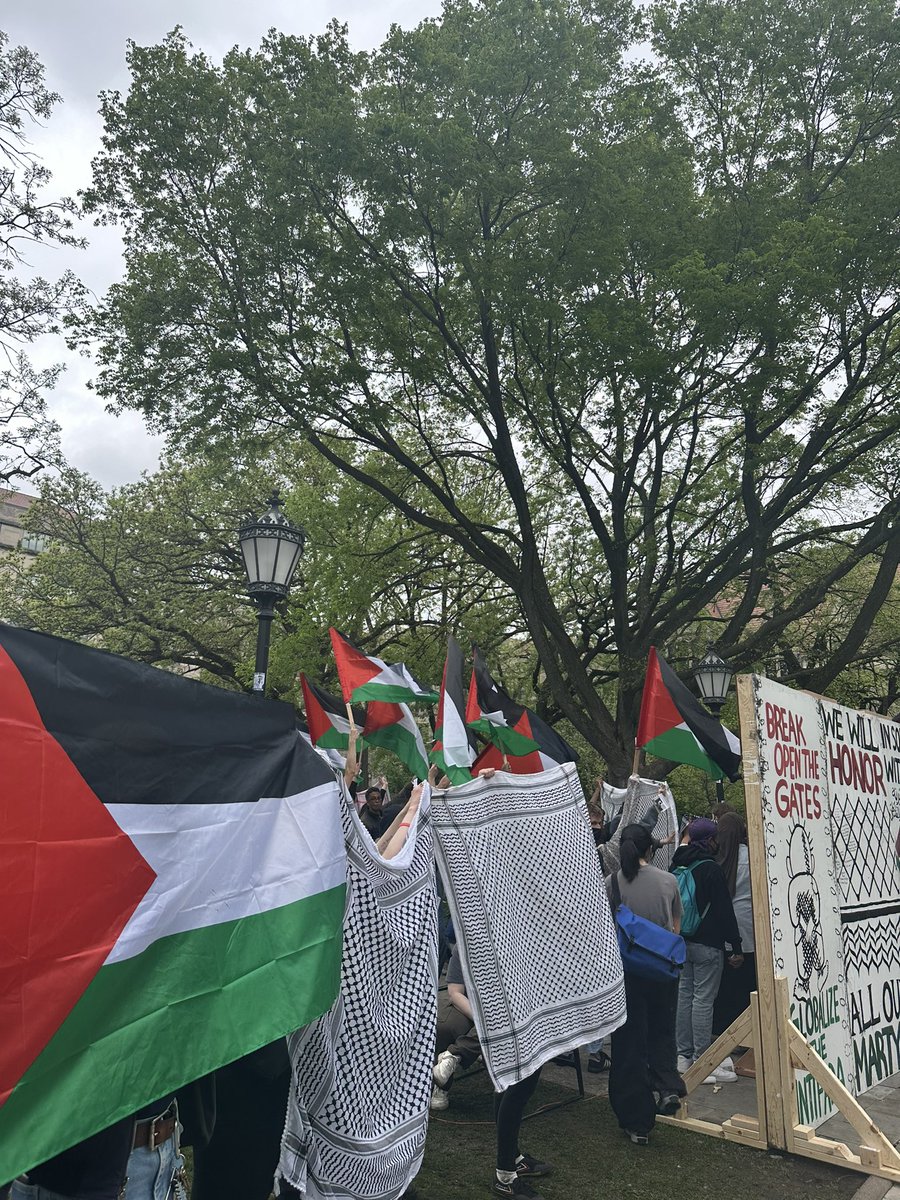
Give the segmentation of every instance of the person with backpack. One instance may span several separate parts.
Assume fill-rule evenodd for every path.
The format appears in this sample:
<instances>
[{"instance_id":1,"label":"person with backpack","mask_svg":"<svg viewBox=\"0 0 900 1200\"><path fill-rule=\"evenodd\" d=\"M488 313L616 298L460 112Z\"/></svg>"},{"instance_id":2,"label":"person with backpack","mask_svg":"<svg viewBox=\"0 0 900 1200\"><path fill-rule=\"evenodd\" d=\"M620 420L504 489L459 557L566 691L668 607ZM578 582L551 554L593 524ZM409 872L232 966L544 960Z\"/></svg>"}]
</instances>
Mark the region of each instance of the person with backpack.
<instances>
[{"instance_id":1,"label":"person with backpack","mask_svg":"<svg viewBox=\"0 0 900 1200\"><path fill-rule=\"evenodd\" d=\"M671 870L677 882L683 909L681 931L686 943L687 955L679 987L676 1029L679 1072L683 1074L711 1045L714 1006L727 956L729 967L736 969L743 963L741 938L727 881L717 860L716 823L705 818L696 818L687 828L687 843L680 845L673 858ZM724 1063L703 1081L712 1084L734 1081L738 1076Z\"/></svg>"},{"instance_id":2,"label":"person with backpack","mask_svg":"<svg viewBox=\"0 0 900 1200\"><path fill-rule=\"evenodd\" d=\"M685 1088L677 1070L675 1027L678 992L677 968L670 961L676 941L682 957L684 952L678 939L682 910L678 887L672 875L649 864L654 844L649 830L641 823L623 829L619 847L621 867L605 881L619 930L625 928L623 959L627 1012L627 1022L612 1034L612 1059L609 1082L609 1099L621 1128L635 1145L646 1145L658 1113L670 1115L677 1111ZM640 925L640 919L658 928L658 935ZM643 955L628 953L636 940ZM654 967L653 957L659 957L660 963Z\"/></svg>"}]
</instances>

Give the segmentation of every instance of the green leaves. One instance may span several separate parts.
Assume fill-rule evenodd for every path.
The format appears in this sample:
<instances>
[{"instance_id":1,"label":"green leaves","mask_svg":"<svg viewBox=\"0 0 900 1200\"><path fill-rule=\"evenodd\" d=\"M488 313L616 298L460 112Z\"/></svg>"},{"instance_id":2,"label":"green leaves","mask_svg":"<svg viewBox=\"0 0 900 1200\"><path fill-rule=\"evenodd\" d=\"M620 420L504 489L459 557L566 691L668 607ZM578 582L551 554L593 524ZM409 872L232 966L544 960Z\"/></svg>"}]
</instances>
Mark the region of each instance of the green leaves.
<instances>
[{"instance_id":1,"label":"green leaves","mask_svg":"<svg viewBox=\"0 0 900 1200\"><path fill-rule=\"evenodd\" d=\"M896 445L900 244L896 219L898 18L884 1L754 0L738 5L702 0L642 8L622 0L448 0L440 19L391 33L373 53L354 54L341 26L307 41L272 33L256 51L234 51L215 65L174 33L161 47L132 48L130 93L105 98L106 140L86 202L99 217L123 222L129 270L79 332L101 344L99 387L114 403L140 408L178 443L233 449L282 427L371 494L381 523L391 528L390 510L515 599L541 665L537 689L624 773L645 651L711 621L737 667L757 662L826 599L835 569L824 567L767 628L756 620L771 578L789 575L798 556L836 541L844 568L889 546L899 500L883 469Z\"/></svg>"}]
</instances>

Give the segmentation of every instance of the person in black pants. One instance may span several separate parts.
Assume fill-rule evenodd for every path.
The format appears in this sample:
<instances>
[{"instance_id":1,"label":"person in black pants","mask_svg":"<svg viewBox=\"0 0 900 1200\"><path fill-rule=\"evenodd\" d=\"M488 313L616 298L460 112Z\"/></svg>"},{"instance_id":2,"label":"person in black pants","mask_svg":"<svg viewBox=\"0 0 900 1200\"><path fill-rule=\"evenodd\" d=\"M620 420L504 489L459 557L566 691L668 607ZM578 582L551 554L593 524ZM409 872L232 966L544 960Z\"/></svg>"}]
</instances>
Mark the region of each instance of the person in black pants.
<instances>
[{"instance_id":1,"label":"person in black pants","mask_svg":"<svg viewBox=\"0 0 900 1200\"><path fill-rule=\"evenodd\" d=\"M494 1109L495 1114L497 1154L496 1176L493 1186L493 1194L509 1197L519 1197L528 1200L541 1200L540 1196L531 1187L526 1179L551 1174L551 1165L539 1161L519 1150L518 1138L526 1106L538 1085L540 1074L539 1067L531 1076L512 1085L503 1092L495 1094Z\"/></svg>"},{"instance_id":2,"label":"person in black pants","mask_svg":"<svg viewBox=\"0 0 900 1200\"><path fill-rule=\"evenodd\" d=\"M670 1115L680 1107L680 1098L686 1091L677 1070L675 1029L678 997L678 980L658 981L642 978L625 970L627 1022L612 1034L612 1062L609 1081L609 1099L620 1126L634 1144L647 1145L658 1112ZM612 900L616 879L622 901L636 914L675 933L679 933L682 906L675 877L647 863L652 851L652 838L645 826L632 824L623 831L620 844L621 870L607 880L607 890Z\"/></svg>"}]
</instances>

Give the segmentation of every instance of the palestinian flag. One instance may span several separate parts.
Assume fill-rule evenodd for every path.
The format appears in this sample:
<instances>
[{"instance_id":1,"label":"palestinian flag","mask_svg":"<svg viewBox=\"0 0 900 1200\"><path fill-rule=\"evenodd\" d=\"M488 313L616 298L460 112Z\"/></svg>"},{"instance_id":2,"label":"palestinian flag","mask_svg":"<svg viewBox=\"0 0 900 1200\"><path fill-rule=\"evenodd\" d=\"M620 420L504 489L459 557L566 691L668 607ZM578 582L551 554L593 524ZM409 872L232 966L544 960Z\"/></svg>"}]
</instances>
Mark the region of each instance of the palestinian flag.
<instances>
[{"instance_id":1,"label":"palestinian flag","mask_svg":"<svg viewBox=\"0 0 900 1200\"><path fill-rule=\"evenodd\" d=\"M330 1007L338 991L346 870L336 782L332 772L298 735L292 707L208 686L70 642L0 625L0 1147L0 1180L9 1180L163 1095L313 1020Z\"/></svg>"},{"instance_id":2,"label":"palestinian flag","mask_svg":"<svg viewBox=\"0 0 900 1200\"><path fill-rule=\"evenodd\" d=\"M308 724L299 717L297 723L298 733L308 746L336 771L343 772L346 767L346 759L338 750L322 748L314 745L310 736Z\"/></svg>"},{"instance_id":3,"label":"palestinian flag","mask_svg":"<svg viewBox=\"0 0 900 1200\"><path fill-rule=\"evenodd\" d=\"M720 721L708 713L655 649L651 647L643 693L636 744L656 755L676 762L700 767L714 778L726 777L735 781L740 773L741 759L739 741Z\"/></svg>"},{"instance_id":4,"label":"palestinian flag","mask_svg":"<svg viewBox=\"0 0 900 1200\"><path fill-rule=\"evenodd\" d=\"M516 774L530 774L552 769L562 763L578 761L578 754L556 731L527 707L515 727L516 731L533 739L539 745L537 750L523 756L507 755L505 765L503 752L493 745L488 745L479 755L472 769L474 773L483 768L494 768Z\"/></svg>"},{"instance_id":5,"label":"palestinian flag","mask_svg":"<svg viewBox=\"0 0 900 1200\"><path fill-rule=\"evenodd\" d=\"M427 777L428 763L423 737L407 705L370 701L367 706L363 737L367 746L378 746L392 751L409 769L415 778L423 780Z\"/></svg>"},{"instance_id":6,"label":"palestinian flag","mask_svg":"<svg viewBox=\"0 0 900 1200\"><path fill-rule=\"evenodd\" d=\"M465 716L467 726L481 734L484 738L509 755L523 756L539 750L538 744L532 736L521 731L518 727L526 711L524 707L513 701L495 682L488 671L477 647L473 645L473 658L474 662L467 701Z\"/></svg>"},{"instance_id":7,"label":"palestinian flag","mask_svg":"<svg viewBox=\"0 0 900 1200\"><path fill-rule=\"evenodd\" d=\"M300 678L309 733L312 744L321 748L347 751L349 744L349 735L350 725L345 704L309 681L302 672ZM357 729L361 730L365 720L365 715L363 709L353 709L353 716Z\"/></svg>"},{"instance_id":8,"label":"palestinian flag","mask_svg":"<svg viewBox=\"0 0 900 1200\"><path fill-rule=\"evenodd\" d=\"M346 702L383 701L398 703L421 701L434 702L438 699L437 694L424 688L416 681L403 663L388 665L380 658L365 655L355 647L334 628L329 629L343 696Z\"/></svg>"},{"instance_id":9,"label":"palestinian flag","mask_svg":"<svg viewBox=\"0 0 900 1200\"><path fill-rule=\"evenodd\" d=\"M452 635L449 639L440 694L434 745L430 755L430 760L439 767L455 786L464 783L473 778L471 769L474 754L464 716L465 708L463 698L463 662L461 649Z\"/></svg>"}]
</instances>

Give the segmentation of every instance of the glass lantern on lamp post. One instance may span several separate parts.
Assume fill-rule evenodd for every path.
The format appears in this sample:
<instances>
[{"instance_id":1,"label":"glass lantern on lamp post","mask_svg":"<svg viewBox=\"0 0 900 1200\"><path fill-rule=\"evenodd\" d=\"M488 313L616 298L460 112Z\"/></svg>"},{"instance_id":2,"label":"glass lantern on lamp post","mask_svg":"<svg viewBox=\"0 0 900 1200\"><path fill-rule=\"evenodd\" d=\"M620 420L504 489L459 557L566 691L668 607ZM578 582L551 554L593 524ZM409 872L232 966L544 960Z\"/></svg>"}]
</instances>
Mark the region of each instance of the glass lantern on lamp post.
<instances>
[{"instance_id":1,"label":"glass lantern on lamp post","mask_svg":"<svg viewBox=\"0 0 900 1200\"><path fill-rule=\"evenodd\" d=\"M729 664L710 647L702 660L694 669L692 673L702 700L715 717L719 718L729 693L734 673ZM716 796L720 804L725 802L723 782L721 778L716 781Z\"/></svg>"},{"instance_id":2,"label":"glass lantern on lamp post","mask_svg":"<svg viewBox=\"0 0 900 1200\"><path fill-rule=\"evenodd\" d=\"M257 607L258 627L253 693L261 695L265 692L272 624L276 604L288 595L293 575L303 551L306 537L304 530L288 521L282 509L279 494L275 490L269 501L269 508L261 517L240 526L239 539L248 581L248 592Z\"/></svg>"}]
</instances>

